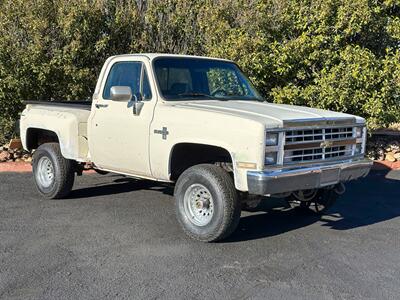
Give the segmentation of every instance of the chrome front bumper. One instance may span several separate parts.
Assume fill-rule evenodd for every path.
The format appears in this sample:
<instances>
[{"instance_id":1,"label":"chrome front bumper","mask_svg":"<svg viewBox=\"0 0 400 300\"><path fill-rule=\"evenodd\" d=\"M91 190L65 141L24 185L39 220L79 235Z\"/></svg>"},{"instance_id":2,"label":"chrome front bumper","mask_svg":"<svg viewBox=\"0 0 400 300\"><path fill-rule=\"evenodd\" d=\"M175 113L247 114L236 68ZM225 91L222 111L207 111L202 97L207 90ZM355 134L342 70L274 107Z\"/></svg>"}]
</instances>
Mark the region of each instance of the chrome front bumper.
<instances>
[{"instance_id":1,"label":"chrome front bumper","mask_svg":"<svg viewBox=\"0 0 400 300\"><path fill-rule=\"evenodd\" d=\"M261 171L251 171L247 172L248 190L249 194L264 195L270 195L308 189L320 188L331 185L356 179L361 177L365 177L369 172L373 163L372 161L364 159L340 161L329 163L325 163L317 165L301 166L297 167L277 169Z\"/></svg>"}]
</instances>

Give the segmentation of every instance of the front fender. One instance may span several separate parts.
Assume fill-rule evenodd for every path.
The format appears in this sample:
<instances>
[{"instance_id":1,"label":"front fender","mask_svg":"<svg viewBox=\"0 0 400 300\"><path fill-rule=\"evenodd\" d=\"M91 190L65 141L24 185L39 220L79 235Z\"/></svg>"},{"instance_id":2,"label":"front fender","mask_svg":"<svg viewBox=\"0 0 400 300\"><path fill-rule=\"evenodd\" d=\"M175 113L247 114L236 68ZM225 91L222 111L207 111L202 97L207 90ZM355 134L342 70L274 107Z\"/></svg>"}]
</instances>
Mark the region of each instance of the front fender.
<instances>
[{"instance_id":1,"label":"front fender","mask_svg":"<svg viewBox=\"0 0 400 300\"><path fill-rule=\"evenodd\" d=\"M149 155L151 170L153 177L168 181L170 180L170 158L174 145L181 143L195 143L219 147L224 149L230 153L233 162L235 186L239 191L247 191L247 169L239 168L237 164L241 162L253 164L255 170L263 170L264 166L265 146L264 147L265 135L265 125L261 122L238 115L198 108L191 108L171 103L159 103L156 107L154 117L149 129L150 139L150 144ZM162 131L168 134L160 134Z\"/></svg>"}]
</instances>

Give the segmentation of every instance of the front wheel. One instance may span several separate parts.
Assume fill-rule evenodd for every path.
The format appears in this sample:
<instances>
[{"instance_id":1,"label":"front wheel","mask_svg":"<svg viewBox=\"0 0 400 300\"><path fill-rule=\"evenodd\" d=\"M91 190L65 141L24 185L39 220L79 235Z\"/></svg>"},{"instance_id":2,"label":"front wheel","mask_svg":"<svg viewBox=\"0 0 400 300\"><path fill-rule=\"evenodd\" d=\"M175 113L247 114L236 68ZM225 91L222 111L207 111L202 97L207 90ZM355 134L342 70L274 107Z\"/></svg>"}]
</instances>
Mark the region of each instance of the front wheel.
<instances>
[{"instance_id":1,"label":"front wheel","mask_svg":"<svg viewBox=\"0 0 400 300\"><path fill-rule=\"evenodd\" d=\"M221 240L229 236L236 228L239 222L241 210L240 200L232 179L226 171L219 167L214 165L202 164L187 169L179 178L175 187L176 212L178 220L186 234L192 238L200 241L211 242Z\"/></svg>"},{"instance_id":2,"label":"front wheel","mask_svg":"<svg viewBox=\"0 0 400 300\"><path fill-rule=\"evenodd\" d=\"M66 159L62 156L60 148L58 143L47 143L40 145L33 155L33 172L36 186L41 195L49 199L54 199L66 197L71 190L74 182L75 172L75 162L71 160Z\"/></svg>"}]
</instances>

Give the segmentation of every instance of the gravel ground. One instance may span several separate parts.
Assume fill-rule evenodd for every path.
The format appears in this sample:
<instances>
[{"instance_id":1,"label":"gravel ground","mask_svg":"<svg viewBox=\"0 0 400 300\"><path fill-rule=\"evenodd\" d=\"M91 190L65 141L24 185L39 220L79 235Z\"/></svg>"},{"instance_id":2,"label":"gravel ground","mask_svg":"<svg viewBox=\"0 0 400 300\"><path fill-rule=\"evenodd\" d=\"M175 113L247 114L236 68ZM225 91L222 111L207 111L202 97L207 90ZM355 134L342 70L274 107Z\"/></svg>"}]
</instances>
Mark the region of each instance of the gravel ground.
<instances>
[{"instance_id":1,"label":"gravel ground","mask_svg":"<svg viewBox=\"0 0 400 300\"><path fill-rule=\"evenodd\" d=\"M266 201L257 213L243 212L239 228L229 240L219 243L205 244L189 240L181 231L174 215L174 204L171 187L114 175L87 175L77 178L73 193L65 200L44 200L37 194L30 174L0 173L0 299L150 299L154 298L185 299L278 299L398 299L400 292L400 171L382 172L373 172L368 178L348 185L348 191L328 213L321 218L302 214L295 210L273 208L282 204L277 201Z\"/></svg>"}]
</instances>

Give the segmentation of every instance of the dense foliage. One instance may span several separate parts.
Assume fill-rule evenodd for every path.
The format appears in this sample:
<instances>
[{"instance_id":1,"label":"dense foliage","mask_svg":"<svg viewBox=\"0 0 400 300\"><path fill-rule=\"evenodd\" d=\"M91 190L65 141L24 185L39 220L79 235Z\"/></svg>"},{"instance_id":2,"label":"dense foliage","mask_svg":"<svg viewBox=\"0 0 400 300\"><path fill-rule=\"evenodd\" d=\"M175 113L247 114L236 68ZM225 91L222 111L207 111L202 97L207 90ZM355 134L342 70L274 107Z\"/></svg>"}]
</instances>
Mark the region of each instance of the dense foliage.
<instances>
[{"instance_id":1,"label":"dense foliage","mask_svg":"<svg viewBox=\"0 0 400 300\"><path fill-rule=\"evenodd\" d=\"M0 4L0 143L10 136L13 122L23 107L22 100L31 99L85 99L91 96L102 63L109 55L138 52L167 52L217 56L235 60L245 70L268 101L305 105L358 114L366 117L371 128L385 126L393 122L400 122L400 0L185 0L2 0Z\"/></svg>"}]
</instances>

